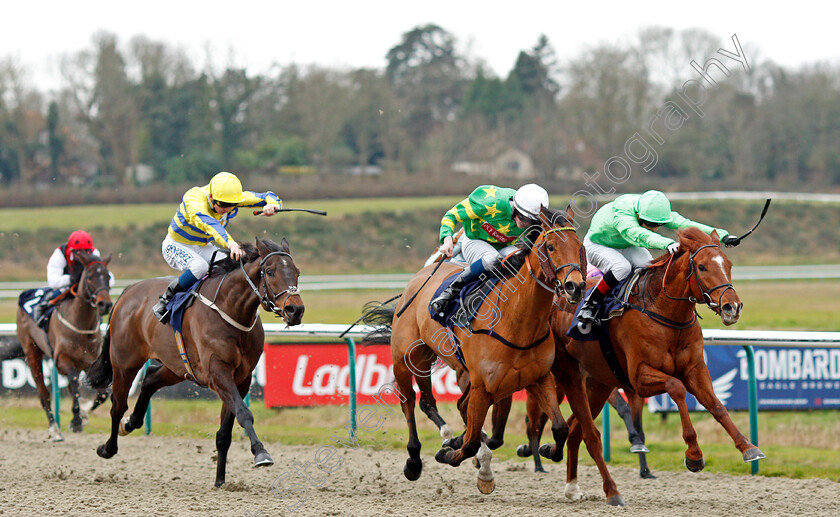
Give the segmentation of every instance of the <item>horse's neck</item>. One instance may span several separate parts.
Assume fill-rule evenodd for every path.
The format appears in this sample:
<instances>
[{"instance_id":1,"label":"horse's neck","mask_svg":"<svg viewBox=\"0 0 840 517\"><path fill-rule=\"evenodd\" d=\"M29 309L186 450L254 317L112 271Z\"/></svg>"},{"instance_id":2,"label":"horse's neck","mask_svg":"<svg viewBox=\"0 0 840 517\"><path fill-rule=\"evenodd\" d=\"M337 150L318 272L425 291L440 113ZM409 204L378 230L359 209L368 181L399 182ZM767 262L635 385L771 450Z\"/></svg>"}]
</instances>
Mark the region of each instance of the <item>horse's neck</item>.
<instances>
[{"instance_id":1,"label":"horse's neck","mask_svg":"<svg viewBox=\"0 0 840 517\"><path fill-rule=\"evenodd\" d=\"M501 314L501 319L505 321L513 335L521 335L524 341L526 336L541 335L547 326L554 293L539 285L535 277L544 284L548 284L548 280L541 277L543 273L539 265L539 258L533 249L514 277L502 279L497 288L508 299L504 300L498 296L498 309ZM528 266L529 262L533 275L529 273Z\"/></svg>"},{"instance_id":2,"label":"horse's neck","mask_svg":"<svg viewBox=\"0 0 840 517\"><path fill-rule=\"evenodd\" d=\"M641 279L644 283L643 304L651 311L675 321L685 321L690 319L695 309L695 303L687 300L675 300L668 297L679 298L688 298L690 294L690 287L687 278L688 273L672 263L669 271L667 265L648 269L647 279ZM667 293L663 292L663 280L664 288ZM668 274L666 279L666 270Z\"/></svg>"},{"instance_id":3,"label":"horse's neck","mask_svg":"<svg viewBox=\"0 0 840 517\"><path fill-rule=\"evenodd\" d=\"M65 308L62 315L76 325L80 325L84 326L87 323L98 322L98 309L90 304L88 300L89 296L84 282L80 280L78 289L75 296L69 296L56 306L56 311L60 310L62 304Z\"/></svg>"},{"instance_id":4,"label":"horse's neck","mask_svg":"<svg viewBox=\"0 0 840 517\"><path fill-rule=\"evenodd\" d=\"M218 291L218 298L214 301L218 307L235 320L246 326L250 325L260 302L258 297L254 293L245 277L246 271L238 268L219 278L218 282L207 282L202 290L207 289L203 294L212 300ZM251 278L251 282L258 288L259 277ZM220 283L222 284L219 290Z\"/></svg>"}]
</instances>

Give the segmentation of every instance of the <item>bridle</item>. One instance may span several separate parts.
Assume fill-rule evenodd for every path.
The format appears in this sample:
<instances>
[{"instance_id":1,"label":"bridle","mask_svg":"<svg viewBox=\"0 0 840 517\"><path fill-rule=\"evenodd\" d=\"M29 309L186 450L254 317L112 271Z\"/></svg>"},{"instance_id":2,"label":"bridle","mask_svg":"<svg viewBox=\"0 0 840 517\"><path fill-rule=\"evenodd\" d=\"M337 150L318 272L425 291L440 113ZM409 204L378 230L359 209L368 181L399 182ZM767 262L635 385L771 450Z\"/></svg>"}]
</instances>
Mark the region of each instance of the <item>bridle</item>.
<instances>
[{"instance_id":1,"label":"bridle","mask_svg":"<svg viewBox=\"0 0 840 517\"><path fill-rule=\"evenodd\" d=\"M695 277L698 287L703 297L702 301L693 296L683 297L673 297L668 294L665 287L665 280L668 275L668 270L673 260L673 254L669 260L663 280L662 287L663 293L670 299L680 301L689 301L693 303L703 303L713 310L720 308L720 303L725 292L731 289L734 290L732 283L723 283L708 289L699 276L694 258L699 252L705 248L720 248L715 244L707 244L700 247L689 255L689 272L686 278L686 282L690 282L691 276ZM722 289L716 303L712 299L712 295L717 289Z\"/></svg>"},{"instance_id":2,"label":"bridle","mask_svg":"<svg viewBox=\"0 0 840 517\"><path fill-rule=\"evenodd\" d=\"M240 259L240 265L247 282L266 310L275 314L281 316L282 309L276 305L277 298L286 295L280 304L285 306L286 298L300 294L299 286L290 286L278 293L274 293L268 283L265 273L265 264L268 259L273 256L283 256L291 258L289 253L282 251L273 251L264 256L259 263L260 273L260 278L258 282L264 291L264 295L260 293L260 289L255 285L245 271L244 264Z\"/></svg>"},{"instance_id":3,"label":"bridle","mask_svg":"<svg viewBox=\"0 0 840 517\"><path fill-rule=\"evenodd\" d=\"M104 285L97 288L91 285L91 275L85 274L85 286L88 293L85 300L91 307L96 308L97 306L96 297L100 291L109 291L110 289L109 281L106 281ZM103 265L107 269L107 265L102 261L94 261L88 263L85 267L85 273L92 266L99 264ZM76 293L70 293L76 295Z\"/></svg>"},{"instance_id":4,"label":"bridle","mask_svg":"<svg viewBox=\"0 0 840 517\"><path fill-rule=\"evenodd\" d=\"M540 268L547 279L554 284L553 288L539 280L533 273L530 268L530 262L526 260L530 274L539 285L546 290L554 292L558 297L565 291L564 286L573 272L578 271L583 277L583 272L579 263L568 263L556 266L552 262L551 257L546 248L546 236L552 233L563 231L569 231L576 232L575 228L570 226L552 228L541 233L535 246L540 246L537 255L538 255ZM569 268L564 277L562 282L558 280L558 273L565 268ZM583 250L580 256L584 256Z\"/></svg>"}]
</instances>

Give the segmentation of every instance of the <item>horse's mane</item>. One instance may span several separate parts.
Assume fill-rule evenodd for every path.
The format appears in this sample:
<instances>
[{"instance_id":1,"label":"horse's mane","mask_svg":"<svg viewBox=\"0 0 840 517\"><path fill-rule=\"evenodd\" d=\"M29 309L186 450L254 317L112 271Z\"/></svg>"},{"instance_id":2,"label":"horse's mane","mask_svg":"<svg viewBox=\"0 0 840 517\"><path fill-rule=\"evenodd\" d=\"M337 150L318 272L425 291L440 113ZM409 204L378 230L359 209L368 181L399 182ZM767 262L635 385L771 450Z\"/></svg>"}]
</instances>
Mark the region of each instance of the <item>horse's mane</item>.
<instances>
[{"instance_id":1,"label":"horse's mane","mask_svg":"<svg viewBox=\"0 0 840 517\"><path fill-rule=\"evenodd\" d=\"M696 249L704 245L713 243L711 237L698 228L694 227L688 227L678 231L679 240L681 244L678 254L682 253L688 249ZM652 269L664 266L669 262L671 257L669 253L664 253L649 265L648 267Z\"/></svg>"},{"instance_id":2,"label":"horse's mane","mask_svg":"<svg viewBox=\"0 0 840 517\"><path fill-rule=\"evenodd\" d=\"M543 229L538 225L534 225L526 230L520 237L515 244L518 249L506 260L506 265L500 262L494 266L490 273L498 278L506 278L514 276L524 264L533 246ZM557 210L549 208L545 208L545 215L550 226L571 226L564 210Z\"/></svg>"},{"instance_id":3,"label":"horse's mane","mask_svg":"<svg viewBox=\"0 0 840 517\"><path fill-rule=\"evenodd\" d=\"M228 273L238 268L239 266L238 262L231 260L227 251L220 252L224 258L220 259L213 263L213 268L210 274L210 278L220 276ZM260 254L255 245L249 242L241 242L237 241L244 253L244 259L247 264L260 258ZM268 239L264 239L260 241L273 251L280 251L279 245Z\"/></svg>"}]
</instances>

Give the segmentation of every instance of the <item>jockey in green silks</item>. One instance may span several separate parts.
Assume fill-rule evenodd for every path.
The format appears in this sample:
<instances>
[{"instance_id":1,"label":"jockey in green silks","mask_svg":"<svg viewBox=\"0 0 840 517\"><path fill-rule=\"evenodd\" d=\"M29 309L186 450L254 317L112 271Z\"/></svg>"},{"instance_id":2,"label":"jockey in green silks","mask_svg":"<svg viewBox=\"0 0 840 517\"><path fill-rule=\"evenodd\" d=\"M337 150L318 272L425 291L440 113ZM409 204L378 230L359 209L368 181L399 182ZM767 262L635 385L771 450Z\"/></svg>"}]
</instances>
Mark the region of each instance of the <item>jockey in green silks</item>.
<instances>
[{"instance_id":1,"label":"jockey in green silks","mask_svg":"<svg viewBox=\"0 0 840 517\"><path fill-rule=\"evenodd\" d=\"M670 202L661 191L651 190L641 194L624 194L600 208L593 217L588 233L584 239L587 261L603 273L601 280L583 302L578 315L578 320L583 323L592 323L598 305L615 286L629 275L634 267L645 267L652 261L652 256L648 249L666 250L673 255L679 248L679 242L655 232L662 226L675 230L690 227L696 227L708 235L715 231L727 247L737 246L741 241L723 229L711 227L688 219L671 209Z\"/></svg>"}]
</instances>

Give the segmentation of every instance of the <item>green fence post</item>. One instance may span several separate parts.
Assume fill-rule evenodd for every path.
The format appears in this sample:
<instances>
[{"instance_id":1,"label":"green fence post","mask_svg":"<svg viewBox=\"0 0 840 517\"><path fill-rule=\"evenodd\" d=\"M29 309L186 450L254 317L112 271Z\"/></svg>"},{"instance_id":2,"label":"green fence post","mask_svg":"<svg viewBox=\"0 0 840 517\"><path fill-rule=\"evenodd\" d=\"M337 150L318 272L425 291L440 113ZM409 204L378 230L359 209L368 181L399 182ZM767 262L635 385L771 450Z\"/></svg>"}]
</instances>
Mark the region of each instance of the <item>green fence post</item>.
<instances>
[{"instance_id":1,"label":"green fence post","mask_svg":"<svg viewBox=\"0 0 840 517\"><path fill-rule=\"evenodd\" d=\"M602 423L603 429L602 438L603 456L605 462L609 462L611 458L610 431L610 406L608 402L604 407L602 413Z\"/></svg>"},{"instance_id":2,"label":"green fence post","mask_svg":"<svg viewBox=\"0 0 840 517\"><path fill-rule=\"evenodd\" d=\"M755 372L755 360L753 347L749 345L744 345L743 347L746 353L748 366L748 386L749 406L750 428L750 440L753 445L758 446L758 417L757 388ZM759 461L751 461L751 474L754 475L758 473L759 467Z\"/></svg>"},{"instance_id":3,"label":"green fence post","mask_svg":"<svg viewBox=\"0 0 840 517\"><path fill-rule=\"evenodd\" d=\"M356 432L356 416L357 404L356 381L356 349L354 340L351 338L346 338L348 349L349 382L350 412L350 420L351 430L354 436Z\"/></svg>"},{"instance_id":4,"label":"green fence post","mask_svg":"<svg viewBox=\"0 0 840 517\"><path fill-rule=\"evenodd\" d=\"M54 421L60 430L60 390L58 380L58 375L57 366L55 361L53 358L51 372L51 388L53 400L54 412Z\"/></svg>"},{"instance_id":5,"label":"green fence post","mask_svg":"<svg viewBox=\"0 0 840 517\"><path fill-rule=\"evenodd\" d=\"M147 406L144 421L144 435L151 435L151 399ZM147 360L142 369L141 374L141 378L140 385L142 388L142 383L145 379L146 373L151 361Z\"/></svg>"}]
</instances>

